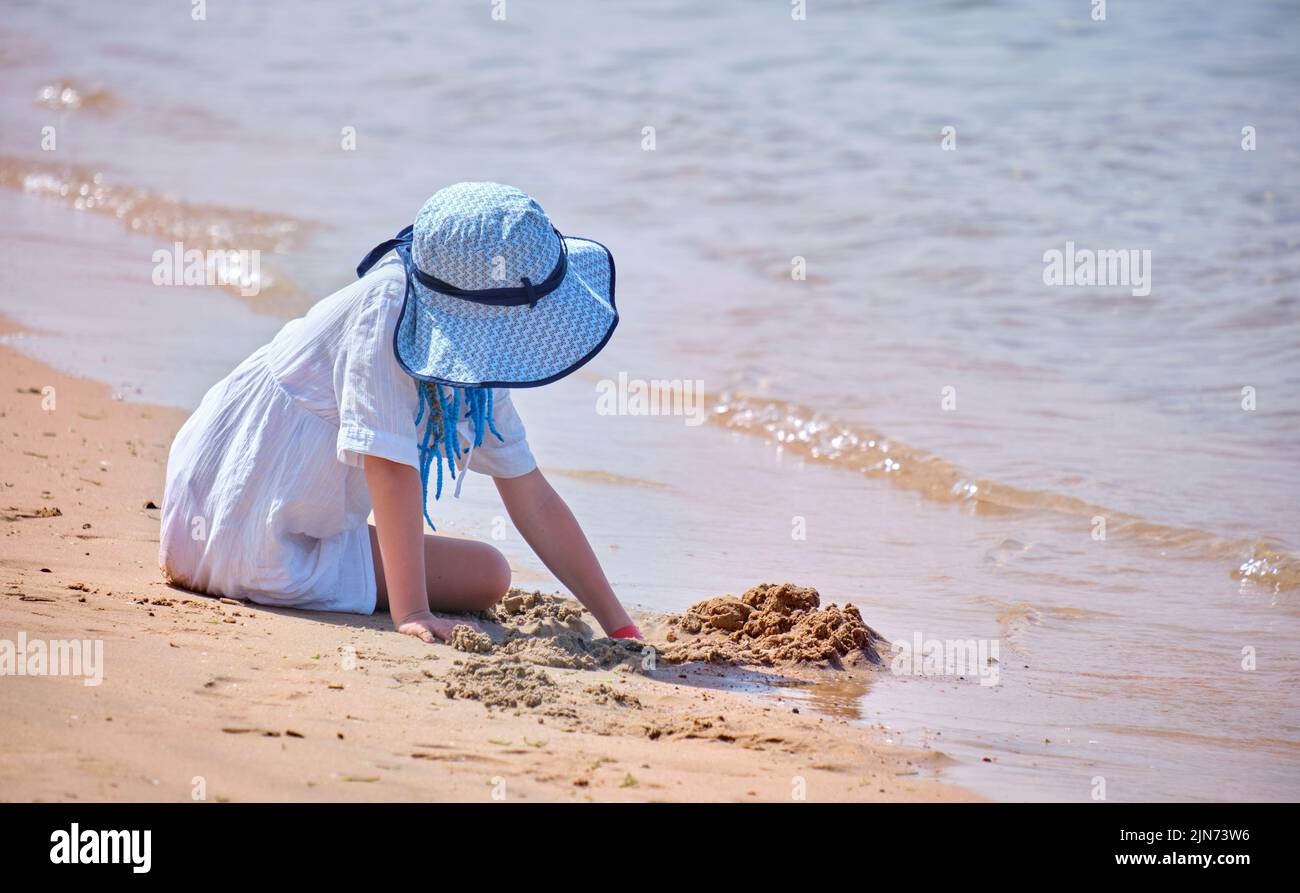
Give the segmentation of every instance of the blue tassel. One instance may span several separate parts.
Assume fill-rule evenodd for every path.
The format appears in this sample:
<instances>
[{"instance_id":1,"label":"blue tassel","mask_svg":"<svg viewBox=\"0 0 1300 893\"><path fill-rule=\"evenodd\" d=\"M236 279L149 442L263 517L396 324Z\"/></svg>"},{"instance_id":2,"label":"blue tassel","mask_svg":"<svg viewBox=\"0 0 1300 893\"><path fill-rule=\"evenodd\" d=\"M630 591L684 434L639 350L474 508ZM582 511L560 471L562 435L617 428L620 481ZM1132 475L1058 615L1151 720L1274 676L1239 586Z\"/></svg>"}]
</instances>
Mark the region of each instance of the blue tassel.
<instances>
[{"instance_id":1,"label":"blue tassel","mask_svg":"<svg viewBox=\"0 0 1300 893\"><path fill-rule=\"evenodd\" d=\"M420 409L416 419L417 427L424 416L427 405L428 415L423 436L419 446L420 471L423 517L429 524L431 529L437 530L428 513L428 480L430 465L437 458L436 450L430 449L429 442L432 436L435 421L431 404L428 404L425 389L422 385L419 389L420 397Z\"/></svg>"},{"instance_id":2,"label":"blue tassel","mask_svg":"<svg viewBox=\"0 0 1300 893\"><path fill-rule=\"evenodd\" d=\"M447 388L450 394L444 392L443 386L421 382L419 387L420 405L415 421L417 431L422 420L425 427L419 443L420 471L425 520L436 530L428 511L429 474L436 468L435 501L441 497L445 464L451 479L455 481L457 460L465 450L461 447L458 428L462 404L461 390L465 391L464 396L465 418L469 419L473 427L473 444L476 448L482 445L486 431L490 431L500 442L505 441L495 426L493 418L493 392L491 388ZM443 431L435 438L435 427L441 421Z\"/></svg>"},{"instance_id":3,"label":"blue tassel","mask_svg":"<svg viewBox=\"0 0 1300 893\"><path fill-rule=\"evenodd\" d=\"M477 390L467 393L465 418L470 420L474 435L472 445L476 447L481 445L480 436L481 426L480 419L482 398Z\"/></svg>"},{"instance_id":4,"label":"blue tassel","mask_svg":"<svg viewBox=\"0 0 1300 893\"><path fill-rule=\"evenodd\" d=\"M442 462L435 459L437 470L437 478L436 485L435 500L439 499L440 497L443 481ZM425 511L427 517L427 499ZM437 453L434 453L435 457L437 457Z\"/></svg>"},{"instance_id":5,"label":"blue tassel","mask_svg":"<svg viewBox=\"0 0 1300 893\"><path fill-rule=\"evenodd\" d=\"M460 395L460 389L452 388L453 401L450 416L448 417L456 421L450 428L449 455L457 459L462 451L459 444L459 425L461 400ZM455 478L455 466L452 462L449 467L453 481Z\"/></svg>"},{"instance_id":6,"label":"blue tassel","mask_svg":"<svg viewBox=\"0 0 1300 893\"><path fill-rule=\"evenodd\" d=\"M455 481L455 459L458 453L458 434L457 415L454 407L449 405L451 398L444 396L439 388L439 398L444 422L443 427L443 457L446 462L451 479ZM459 403L458 395L456 395L455 404Z\"/></svg>"},{"instance_id":7,"label":"blue tassel","mask_svg":"<svg viewBox=\"0 0 1300 893\"><path fill-rule=\"evenodd\" d=\"M490 388L486 389L485 411L487 426L493 435L497 437L498 441L504 443L504 439L495 426L494 419L493 403L494 399L494 390ZM478 426L479 438L481 442L482 436L482 423L480 422Z\"/></svg>"}]
</instances>

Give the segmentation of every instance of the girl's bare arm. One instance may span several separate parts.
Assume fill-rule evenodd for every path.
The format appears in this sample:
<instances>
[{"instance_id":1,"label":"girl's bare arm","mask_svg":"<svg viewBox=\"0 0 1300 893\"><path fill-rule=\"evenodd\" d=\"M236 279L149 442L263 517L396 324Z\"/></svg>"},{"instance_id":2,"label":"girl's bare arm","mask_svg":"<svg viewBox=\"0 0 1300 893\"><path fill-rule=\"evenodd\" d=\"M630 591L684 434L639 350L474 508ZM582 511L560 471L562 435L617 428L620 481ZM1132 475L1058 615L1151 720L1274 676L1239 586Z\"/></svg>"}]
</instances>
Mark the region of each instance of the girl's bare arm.
<instances>
[{"instance_id":1,"label":"girl's bare arm","mask_svg":"<svg viewBox=\"0 0 1300 893\"><path fill-rule=\"evenodd\" d=\"M608 634L633 624L631 619L616 597L580 525L565 502L552 487L538 468L520 477L496 479L496 485L511 519L528 544L545 564L594 616Z\"/></svg>"},{"instance_id":2,"label":"girl's bare arm","mask_svg":"<svg viewBox=\"0 0 1300 893\"><path fill-rule=\"evenodd\" d=\"M421 480L418 471L412 467L373 456L366 456L364 470L374 512L376 530L388 593L389 608L394 626L398 631L431 643L434 636L447 639L455 622L434 617L430 611L426 583Z\"/></svg>"}]
</instances>

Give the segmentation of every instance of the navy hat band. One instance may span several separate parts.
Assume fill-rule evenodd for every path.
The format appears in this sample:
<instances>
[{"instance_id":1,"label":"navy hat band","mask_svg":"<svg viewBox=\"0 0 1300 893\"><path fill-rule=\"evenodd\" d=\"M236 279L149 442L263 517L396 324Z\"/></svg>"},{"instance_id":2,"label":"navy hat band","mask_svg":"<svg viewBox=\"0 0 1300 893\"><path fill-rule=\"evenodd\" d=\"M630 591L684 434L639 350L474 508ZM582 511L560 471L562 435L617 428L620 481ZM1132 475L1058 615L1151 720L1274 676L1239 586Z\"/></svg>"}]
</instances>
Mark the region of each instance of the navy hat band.
<instances>
[{"instance_id":1,"label":"navy hat band","mask_svg":"<svg viewBox=\"0 0 1300 893\"><path fill-rule=\"evenodd\" d=\"M534 306L538 300L558 289L566 277L568 265L568 249L562 234L552 226L560 246L560 257L550 274L541 283L532 283L529 277L521 277L522 286L472 290L461 289L420 269L411 258L411 244L413 236L413 226L407 226L393 238L377 245L358 266L357 273L360 278L381 258L391 250L396 250L413 276L427 288L452 297L490 306Z\"/></svg>"}]
</instances>

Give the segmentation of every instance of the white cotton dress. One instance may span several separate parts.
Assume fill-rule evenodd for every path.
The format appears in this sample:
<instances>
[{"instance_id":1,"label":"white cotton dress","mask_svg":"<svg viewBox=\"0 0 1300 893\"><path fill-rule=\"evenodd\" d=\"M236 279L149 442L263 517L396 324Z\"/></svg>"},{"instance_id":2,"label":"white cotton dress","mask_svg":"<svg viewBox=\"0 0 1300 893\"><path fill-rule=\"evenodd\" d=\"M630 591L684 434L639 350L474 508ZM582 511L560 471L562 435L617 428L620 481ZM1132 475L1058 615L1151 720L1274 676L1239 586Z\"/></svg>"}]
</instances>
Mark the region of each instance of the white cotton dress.
<instances>
[{"instance_id":1,"label":"white cotton dress","mask_svg":"<svg viewBox=\"0 0 1300 893\"><path fill-rule=\"evenodd\" d=\"M256 351L210 391L177 434L169 455L161 523L160 563L166 578L180 586L214 595L245 598L261 604L341 612L372 613L377 602L374 564L367 522L371 505L363 468L366 455L419 467L415 419L419 403L417 385L396 362L392 341L406 288L404 267L395 256L375 267L368 275L316 304L305 316L287 323L269 344ZM494 392L493 421L504 442L488 432L469 458L469 469L497 477L516 477L537 467L507 389ZM469 420L460 420L461 445L473 442Z\"/></svg>"}]
</instances>

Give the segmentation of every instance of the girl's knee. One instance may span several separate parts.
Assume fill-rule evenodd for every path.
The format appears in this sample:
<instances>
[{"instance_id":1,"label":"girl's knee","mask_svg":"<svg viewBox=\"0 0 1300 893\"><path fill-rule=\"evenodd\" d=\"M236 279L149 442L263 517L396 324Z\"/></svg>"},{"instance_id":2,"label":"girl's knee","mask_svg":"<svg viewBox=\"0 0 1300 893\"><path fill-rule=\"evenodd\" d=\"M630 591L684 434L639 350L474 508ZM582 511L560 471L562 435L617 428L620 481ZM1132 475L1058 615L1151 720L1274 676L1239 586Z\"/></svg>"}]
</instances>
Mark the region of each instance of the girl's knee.
<instances>
[{"instance_id":1,"label":"girl's knee","mask_svg":"<svg viewBox=\"0 0 1300 893\"><path fill-rule=\"evenodd\" d=\"M481 595L484 601L483 608L491 607L501 600L509 590L512 580L512 572L508 561L502 553L494 547L486 546L484 551L485 555L483 565Z\"/></svg>"}]
</instances>

